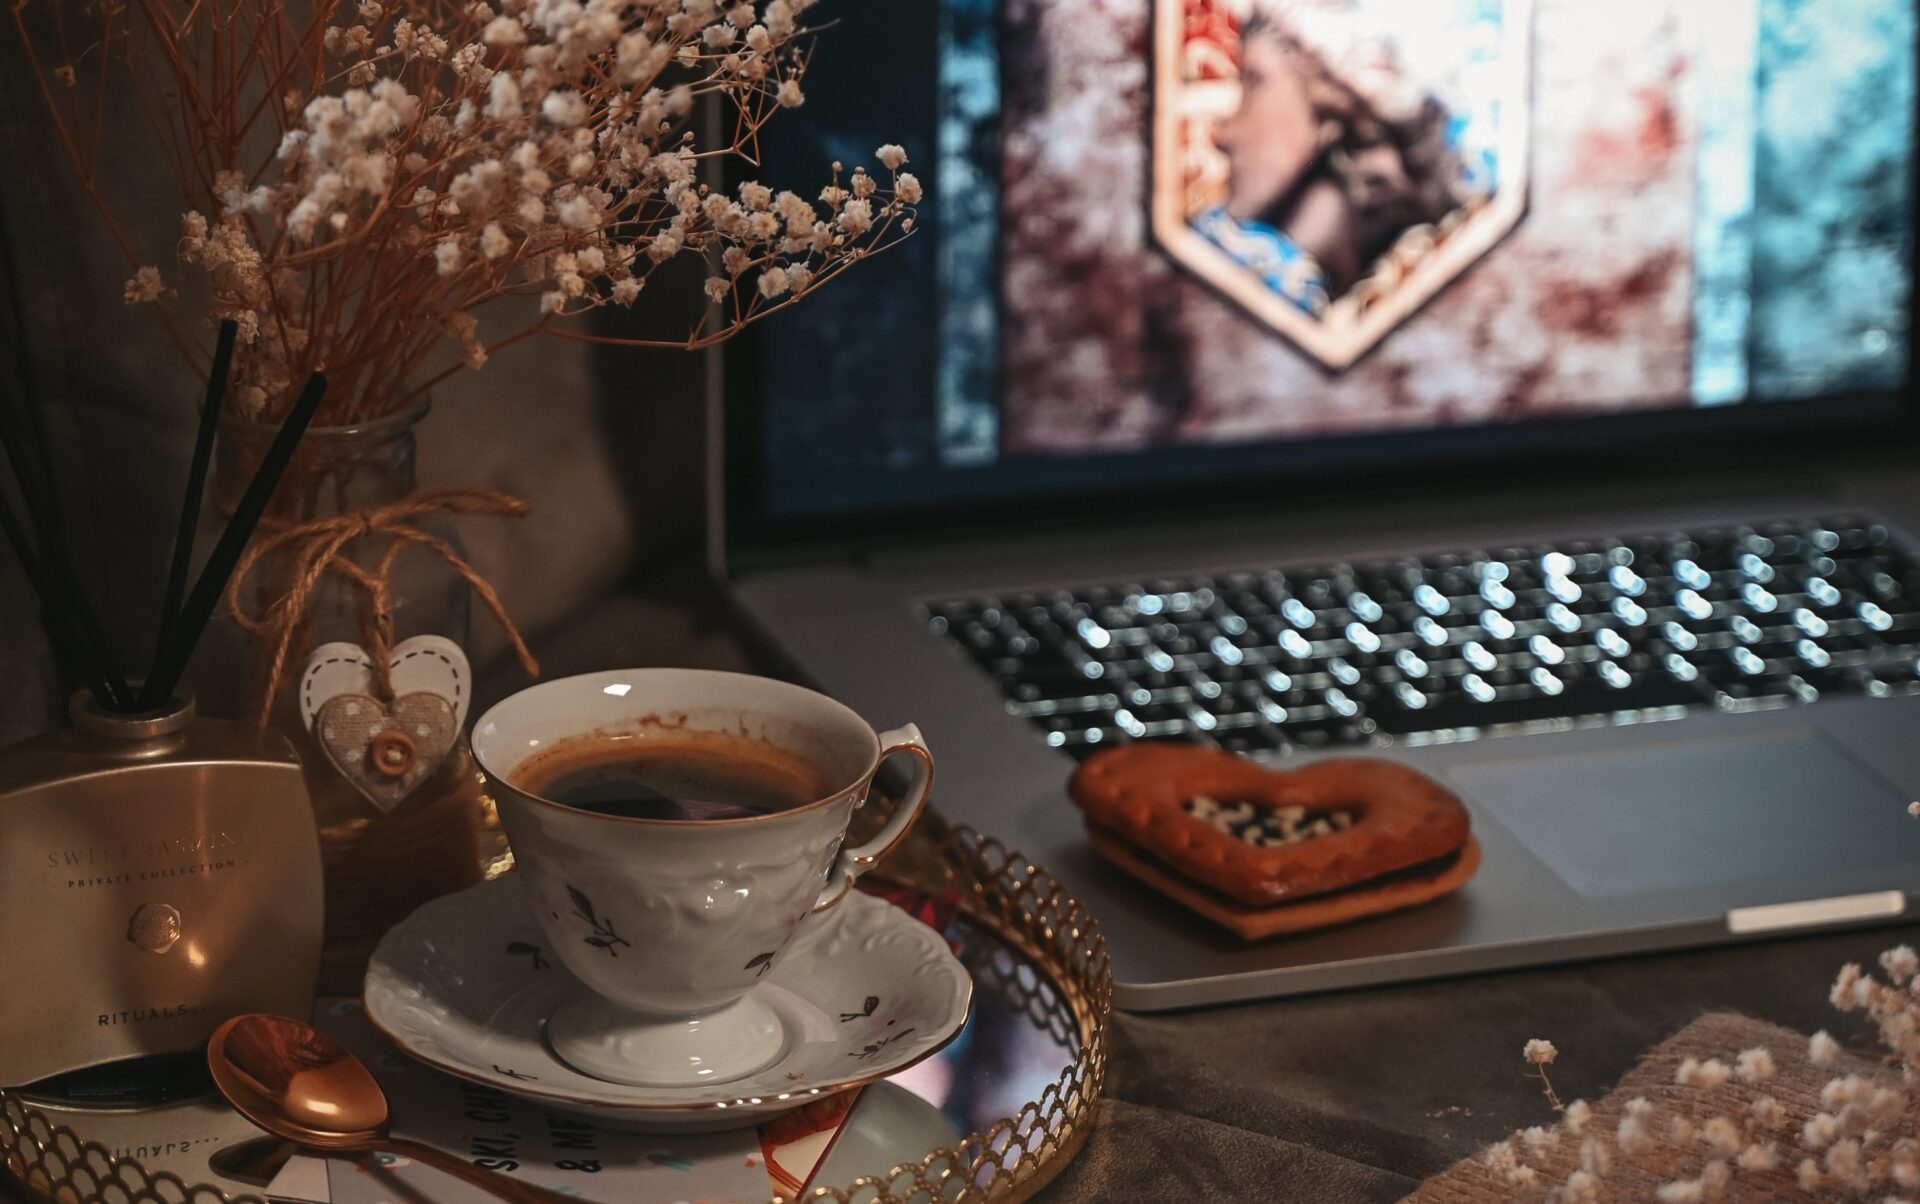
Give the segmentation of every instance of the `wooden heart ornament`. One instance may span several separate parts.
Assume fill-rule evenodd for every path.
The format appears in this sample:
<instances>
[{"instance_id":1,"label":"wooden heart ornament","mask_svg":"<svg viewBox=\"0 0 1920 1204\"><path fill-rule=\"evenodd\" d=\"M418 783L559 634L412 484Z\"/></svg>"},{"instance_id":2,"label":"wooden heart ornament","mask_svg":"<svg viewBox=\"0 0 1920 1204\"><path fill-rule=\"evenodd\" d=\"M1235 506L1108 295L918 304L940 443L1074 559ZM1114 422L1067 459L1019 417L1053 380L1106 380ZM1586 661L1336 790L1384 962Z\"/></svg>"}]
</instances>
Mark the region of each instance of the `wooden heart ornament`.
<instances>
[{"instance_id":1,"label":"wooden heart ornament","mask_svg":"<svg viewBox=\"0 0 1920 1204\"><path fill-rule=\"evenodd\" d=\"M342 642L320 645L309 657L298 685L302 719L335 769L380 811L391 811L435 772L454 748L465 719L470 698L468 661L458 645L442 637L419 635L395 646L388 662L394 697L387 703L374 694L371 656L360 645Z\"/></svg>"}]
</instances>

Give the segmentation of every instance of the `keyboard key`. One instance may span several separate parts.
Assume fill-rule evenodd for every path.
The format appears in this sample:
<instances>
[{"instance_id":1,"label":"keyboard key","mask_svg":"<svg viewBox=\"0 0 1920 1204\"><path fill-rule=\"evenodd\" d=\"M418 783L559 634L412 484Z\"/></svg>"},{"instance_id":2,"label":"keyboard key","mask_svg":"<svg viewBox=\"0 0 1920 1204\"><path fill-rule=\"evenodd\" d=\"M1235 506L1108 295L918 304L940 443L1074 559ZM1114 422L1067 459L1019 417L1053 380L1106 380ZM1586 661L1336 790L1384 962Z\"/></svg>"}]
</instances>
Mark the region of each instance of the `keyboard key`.
<instances>
[{"instance_id":1,"label":"keyboard key","mask_svg":"<svg viewBox=\"0 0 1920 1204\"><path fill-rule=\"evenodd\" d=\"M1601 652L1610 657L1617 658L1628 656L1632 650L1632 646L1621 633L1611 628L1602 628L1594 632L1593 643Z\"/></svg>"}]
</instances>

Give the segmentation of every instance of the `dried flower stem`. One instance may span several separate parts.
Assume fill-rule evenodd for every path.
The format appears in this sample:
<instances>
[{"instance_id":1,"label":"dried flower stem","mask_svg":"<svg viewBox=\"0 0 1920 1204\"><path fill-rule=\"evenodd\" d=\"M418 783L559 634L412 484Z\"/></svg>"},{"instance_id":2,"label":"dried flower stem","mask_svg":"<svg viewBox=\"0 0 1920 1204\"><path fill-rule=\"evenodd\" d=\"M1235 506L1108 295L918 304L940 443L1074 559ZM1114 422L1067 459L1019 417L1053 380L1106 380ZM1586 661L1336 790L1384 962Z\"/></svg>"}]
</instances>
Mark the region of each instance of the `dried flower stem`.
<instances>
[{"instance_id":1,"label":"dried flower stem","mask_svg":"<svg viewBox=\"0 0 1920 1204\"><path fill-rule=\"evenodd\" d=\"M1523 1051L1523 1055L1528 1064L1533 1067L1533 1073L1541 1082L1546 1099L1556 1112L1565 1112L1564 1105L1550 1081L1546 1068L1557 1058L1557 1050L1551 1041L1536 1038L1528 1040Z\"/></svg>"},{"instance_id":2,"label":"dried flower stem","mask_svg":"<svg viewBox=\"0 0 1920 1204\"><path fill-rule=\"evenodd\" d=\"M15 0L13 21L64 151L130 265L126 299L240 324L233 397L250 417L283 413L290 384L324 365L333 383L321 422L356 422L391 412L447 376L537 332L602 343L699 349L723 341L910 233L921 190L898 146L877 150L886 178L838 165L815 201L748 182L726 195L701 178L722 159L757 163L761 130L777 110L801 104L812 31L799 23L809 0L313 0ZM108 198L137 193L104 183L101 151L110 62L125 64L186 202L175 270L163 271L129 239ZM630 306L659 267L685 254L706 260L705 304L684 339L620 338L576 329L566 323L604 305ZM538 296L540 309L520 330L486 344L477 335L476 309L507 296ZM732 109L731 136L719 145L699 145L693 119L707 102ZM89 55L99 60L90 112L69 85ZM55 66L33 36L28 10L47 13ZM75 56L67 30L77 12L89 39Z\"/></svg>"}]
</instances>

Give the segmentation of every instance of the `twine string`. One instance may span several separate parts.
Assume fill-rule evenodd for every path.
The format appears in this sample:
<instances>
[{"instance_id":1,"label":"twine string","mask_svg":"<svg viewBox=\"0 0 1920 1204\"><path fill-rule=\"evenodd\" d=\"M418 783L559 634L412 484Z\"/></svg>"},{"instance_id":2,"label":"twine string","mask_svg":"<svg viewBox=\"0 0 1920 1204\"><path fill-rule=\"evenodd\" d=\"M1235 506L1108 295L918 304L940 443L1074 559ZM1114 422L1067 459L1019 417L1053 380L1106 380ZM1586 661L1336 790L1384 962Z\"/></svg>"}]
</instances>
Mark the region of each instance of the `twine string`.
<instances>
[{"instance_id":1,"label":"twine string","mask_svg":"<svg viewBox=\"0 0 1920 1204\"><path fill-rule=\"evenodd\" d=\"M524 517L531 509L524 501L493 489L451 488L416 492L393 503L366 510L268 528L268 523L242 556L227 586L226 603L238 626L252 636L271 643L272 652L260 719L264 725L287 676L293 640L323 579L331 572L346 580L365 599L361 611L362 640L370 658L374 692L383 701L392 701L390 656L396 640L391 572L401 550L416 545L440 557L468 584L505 632L523 669L530 675L538 675L538 664L493 587L451 544L418 526L429 515ZM253 614L243 605L244 584L263 561L282 556L292 565L291 583L285 592ZM371 569L353 561L345 551L358 540L384 535L389 542Z\"/></svg>"}]
</instances>

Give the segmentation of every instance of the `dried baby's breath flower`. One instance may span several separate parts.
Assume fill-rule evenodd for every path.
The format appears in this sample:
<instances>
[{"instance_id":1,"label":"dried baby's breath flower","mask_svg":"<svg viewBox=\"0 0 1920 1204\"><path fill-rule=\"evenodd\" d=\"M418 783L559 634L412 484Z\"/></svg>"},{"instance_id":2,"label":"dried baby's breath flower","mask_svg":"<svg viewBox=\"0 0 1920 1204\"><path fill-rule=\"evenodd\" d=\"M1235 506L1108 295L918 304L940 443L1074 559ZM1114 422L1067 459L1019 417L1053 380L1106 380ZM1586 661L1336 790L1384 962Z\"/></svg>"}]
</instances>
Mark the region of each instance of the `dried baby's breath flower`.
<instances>
[{"instance_id":1,"label":"dried baby's breath flower","mask_svg":"<svg viewBox=\"0 0 1920 1204\"><path fill-rule=\"evenodd\" d=\"M481 232L478 245L481 252L488 260L497 260L511 252L513 242L498 222L488 222Z\"/></svg>"},{"instance_id":2,"label":"dried baby's breath flower","mask_svg":"<svg viewBox=\"0 0 1920 1204\"><path fill-rule=\"evenodd\" d=\"M1858 1139L1848 1138L1835 1142L1827 1151L1825 1157L1825 1169L1828 1174L1845 1182L1853 1183L1861 1173L1861 1147Z\"/></svg>"},{"instance_id":3,"label":"dried baby's breath flower","mask_svg":"<svg viewBox=\"0 0 1920 1204\"><path fill-rule=\"evenodd\" d=\"M1622 1153L1632 1155L1643 1151L1651 1146L1653 1138L1649 1128L1653 1111L1653 1105L1643 1097L1637 1097L1627 1102L1616 1132L1617 1145Z\"/></svg>"},{"instance_id":4,"label":"dried baby's breath flower","mask_svg":"<svg viewBox=\"0 0 1920 1204\"><path fill-rule=\"evenodd\" d=\"M850 236L857 238L867 233L872 227L874 219L874 209L870 200L863 198L856 198L845 202L841 209L837 223L838 227Z\"/></svg>"},{"instance_id":5,"label":"dried baby's breath flower","mask_svg":"<svg viewBox=\"0 0 1920 1204\"><path fill-rule=\"evenodd\" d=\"M1851 1010L1860 1006L1863 1001L1859 997L1859 988L1866 980L1861 966L1856 963L1848 963L1841 968L1830 991L1829 1000L1833 1007L1843 1010Z\"/></svg>"},{"instance_id":6,"label":"dried baby's breath flower","mask_svg":"<svg viewBox=\"0 0 1920 1204\"><path fill-rule=\"evenodd\" d=\"M1676 1069L1674 1081L1677 1085L1708 1088L1724 1085L1732 1076L1731 1069L1717 1059L1700 1060L1690 1057L1682 1061Z\"/></svg>"},{"instance_id":7,"label":"dried baby's breath flower","mask_svg":"<svg viewBox=\"0 0 1920 1204\"><path fill-rule=\"evenodd\" d=\"M1717 1155L1730 1157L1738 1153L1744 1145L1742 1130L1730 1118L1723 1116L1709 1118L1701 1127L1701 1137Z\"/></svg>"},{"instance_id":8,"label":"dried baby's breath flower","mask_svg":"<svg viewBox=\"0 0 1920 1204\"><path fill-rule=\"evenodd\" d=\"M143 265L137 269L132 277L127 280L123 288L123 299L128 305L157 301L164 292L164 284L158 267L150 265Z\"/></svg>"},{"instance_id":9,"label":"dried baby's breath flower","mask_svg":"<svg viewBox=\"0 0 1920 1204\"><path fill-rule=\"evenodd\" d=\"M1785 1124L1787 1118L1785 1108L1772 1095L1762 1095L1755 1098L1749 1106L1749 1111L1756 1123L1767 1129L1778 1129Z\"/></svg>"},{"instance_id":10,"label":"dried baby's breath flower","mask_svg":"<svg viewBox=\"0 0 1920 1204\"><path fill-rule=\"evenodd\" d=\"M1839 1119L1830 1113L1822 1112L1814 1115L1802 1126L1801 1143L1804 1147L1817 1150L1825 1149L1839 1137L1840 1129Z\"/></svg>"},{"instance_id":11,"label":"dried baby's breath flower","mask_svg":"<svg viewBox=\"0 0 1920 1204\"><path fill-rule=\"evenodd\" d=\"M1803 1191L1813 1192L1822 1184L1823 1176L1817 1163L1812 1158L1803 1158L1798 1164L1796 1170L1796 1180Z\"/></svg>"},{"instance_id":12,"label":"dried baby's breath flower","mask_svg":"<svg viewBox=\"0 0 1920 1204\"><path fill-rule=\"evenodd\" d=\"M309 6L282 0L247 0L245 20L210 17L202 5L162 0L150 4L86 6L100 44L62 43L34 61L46 95L87 55L130 68L175 155L186 212L176 247L181 272L134 260L122 293L128 302L157 302L164 322L177 303L241 324L230 397L272 417L313 367L325 366L333 383L320 422L343 422L394 411L457 368L483 365L490 351L540 331L586 340L706 348L783 307L909 232L923 189L897 143L879 146L870 165L834 166L819 199L749 181L730 199L702 184L709 166L727 158L758 162L764 125L779 109L801 104L813 32L802 26L803 0L454 0L358 0ZM631 305L655 268L684 255L708 262L682 338L633 340L573 328L565 321L604 305ZM82 181L102 207L143 190L112 179L97 124L51 108ZM532 323L487 343L450 317L514 295L535 302ZM710 103L730 118L710 125L695 118ZM130 37L119 14L153 27ZM196 165L222 165L210 179Z\"/></svg>"},{"instance_id":13,"label":"dried baby's breath flower","mask_svg":"<svg viewBox=\"0 0 1920 1204\"><path fill-rule=\"evenodd\" d=\"M1920 1189L1920 1144L1910 1137L1904 1137L1896 1141L1890 1153L1890 1172L1895 1183L1904 1190Z\"/></svg>"},{"instance_id":14,"label":"dried baby's breath flower","mask_svg":"<svg viewBox=\"0 0 1920 1204\"><path fill-rule=\"evenodd\" d=\"M1778 1166L1779 1158L1777 1148L1770 1143L1766 1144L1754 1143L1746 1146L1738 1155L1738 1167L1751 1172L1761 1173L1773 1170Z\"/></svg>"},{"instance_id":15,"label":"dried baby's breath flower","mask_svg":"<svg viewBox=\"0 0 1920 1204\"><path fill-rule=\"evenodd\" d=\"M1811 1065L1822 1068L1831 1066L1837 1058L1839 1051L1838 1043L1824 1029L1813 1034L1809 1041L1807 1058Z\"/></svg>"},{"instance_id":16,"label":"dried baby's breath flower","mask_svg":"<svg viewBox=\"0 0 1920 1204\"><path fill-rule=\"evenodd\" d=\"M1546 1067L1552 1063L1557 1056L1557 1050L1551 1041L1536 1038L1528 1040L1523 1048L1523 1057L1534 1069L1534 1075L1540 1079L1543 1092L1550 1105L1557 1111L1564 1111L1564 1107L1547 1074ZM849 207L860 202L848 202Z\"/></svg>"},{"instance_id":17,"label":"dried baby's breath flower","mask_svg":"<svg viewBox=\"0 0 1920 1204\"><path fill-rule=\"evenodd\" d=\"M1753 1084L1770 1080L1776 1072L1775 1064L1770 1050L1763 1047L1754 1047L1740 1052L1736 1059L1734 1073L1744 1083Z\"/></svg>"},{"instance_id":18,"label":"dried baby's breath flower","mask_svg":"<svg viewBox=\"0 0 1920 1204\"><path fill-rule=\"evenodd\" d=\"M1484 1155L1484 1164L1491 1170L1504 1176L1520 1165L1517 1151L1512 1140L1492 1144Z\"/></svg>"},{"instance_id":19,"label":"dried baby's breath flower","mask_svg":"<svg viewBox=\"0 0 1920 1204\"><path fill-rule=\"evenodd\" d=\"M1829 1111L1838 1113L1847 1108L1862 1106L1870 1100L1873 1090L1873 1082L1858 1075L1847 1075L1830 1080L1823 1086L1820 1096L1821 1106Z\"/></svg>"},{"instance_id":20,"label":"dried baby's breath flower","mask_svg":"<svg viewBox=\"0 0 1920 1204\"><path fill-rule=\"evenodd\" d=\"M1702 1169L1700 1178L1707 1200L1716 1200L1722 1197L1732 1177L1732 1169L1729 1163L1721 1160L1707 1163Z\"/></svg>"},{"instance_id":21,"label":"dried baby's breath flower","mask_svg":"<svg viewBox=\"0 0 1920 1204\"><path fill-rule=\"evenodd\" d=\"M1580 1164L1581 1170L1596 1179L1602 1178L1611 1170L1612 1155L1607 1143L1601 1137L1589 1136L1582 1141L1580 1152Z\"/></svg>"},{"instance_id":22,"label":"dried baby's breath flower","mask_svg":"<svg viewBox=\"0 0 1920 1204\"><path fill-rule=\"evenodd\" d=\"M1705 1198L1705 1187L1699 1179L1690 1179L1664 1183L1656 1189L1656 1198L1663 1204L1700 1204Z\"/></svg>"},{"instance_id":23,"label":"dried baby's breath flower","mask_svg":"<svg viewBox=\"0 0 1920 1204\"><path fill-rule=\"evenodd\" d=\"M542 101L541 111L546 120L555 125L565 127L578 126L587 120L589 110L587 102L580 94L569 89L558 89L549 93Z\"/></svg>"}]
</instances>

